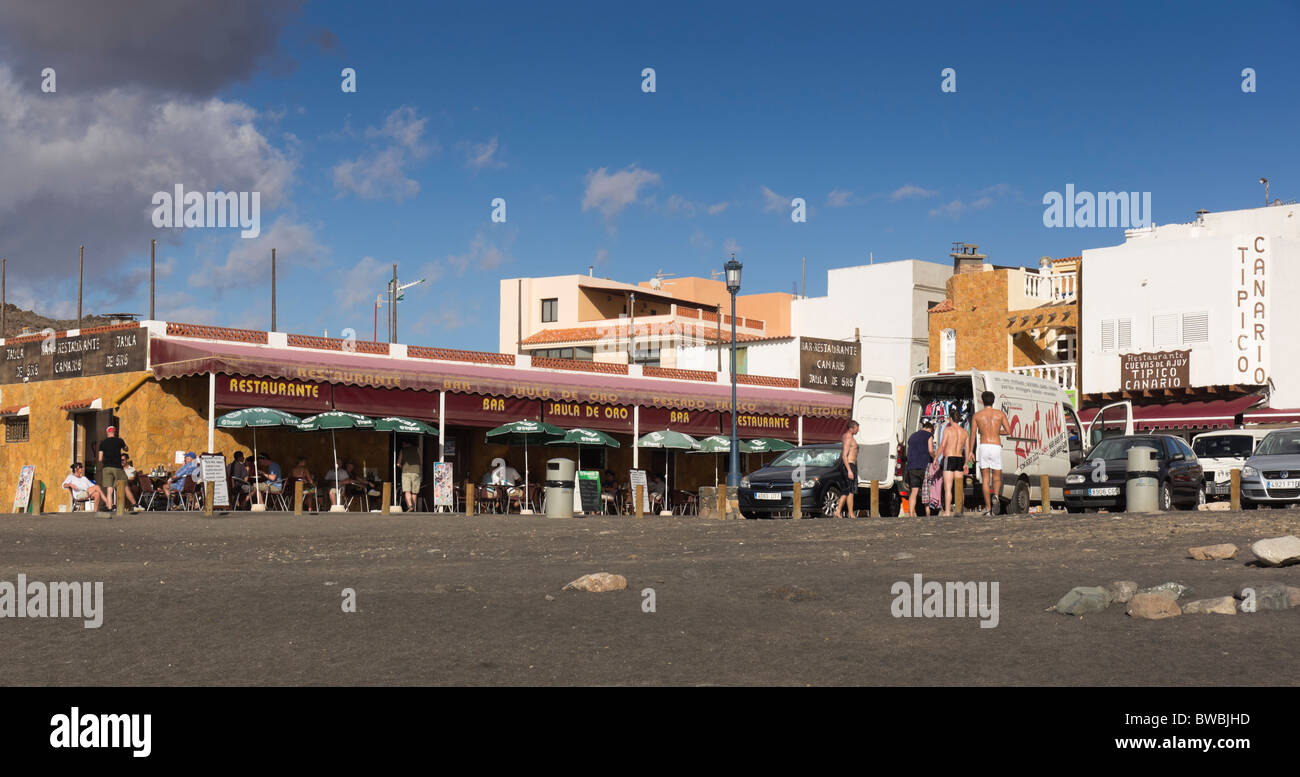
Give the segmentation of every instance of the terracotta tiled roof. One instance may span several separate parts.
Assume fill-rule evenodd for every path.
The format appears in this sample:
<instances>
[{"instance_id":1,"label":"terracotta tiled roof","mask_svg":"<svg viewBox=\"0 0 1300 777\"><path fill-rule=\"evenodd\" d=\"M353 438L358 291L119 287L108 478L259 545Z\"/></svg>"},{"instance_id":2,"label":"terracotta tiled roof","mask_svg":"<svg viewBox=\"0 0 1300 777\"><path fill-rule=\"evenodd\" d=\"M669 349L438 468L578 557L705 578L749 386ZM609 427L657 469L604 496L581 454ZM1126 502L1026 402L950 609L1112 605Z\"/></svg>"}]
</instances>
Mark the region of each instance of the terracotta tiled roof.
<instances>
[{"instance_id":1,"label":"terracotta tiled roof","mask_svg":"<svg viewBox=\"0 0 1300 777\"><path fill-rule=\"evenodd\" d=\"M287 334L287 342L289 346L327 350L344 351L375 354L389 354L389 344L369 341L349 341L337 338L330 338L296 334Z\"/></svg>"},{"instance_id":2,"label":"terracotta tiled roof","mask_svg":"<svg viewBox=\"0 0 1300 777\"><path fill-rule=\"evenodd\" d=\"M929 309L928 313L934 313L949 312L955 310L955 306L952 299L946 299Z\"/></svg>"},{"instance_id":3,"label":"terracotta tiled roof","mask_svg":"<svg viewBox=\"0 0 1300 777\"><path fill-rule=\"evenodd\" d=\"M415 358L434 359L448 361L457 361L473 363L493 364L513 366L516 362L515 354L509 354L489 352L471 351L410 345L407 349L408 356Z\"/></svg>"},{"instance_id":4,"label":"terracotta tiled roof","mask_svg":"<svg viewBox=\"0 0 1300 777\"><path fill-rule=\"evenodd\" d=\"M647 364L643 368L643 376L651 377L710 382L717 382L717 373L710 371L667 368Z\"/></svg>"},{"instance_id":5,"label":"terracotta tiled roof","mask_svg":"<svg viewBox=\"0 0 1300 777\"><path fill-rule=\"evenodd\" d=\"M607 337L615 340L627 338L627 324L616 326L596 326L565 328L556 328L543 330L521 340L521 345L534 345L560 343L572 343L595 342ZM699 326L690 335L696 338L712 341L720 340L716 329ZM737 342L746 342L765 339L757 335L737 333ZM661 333L648 331L644 333L638 332L638 338L656 336ZM730 341L730 333L728 329L722 333L722 340Z\"/></svg>"},{"instance_id":6,"label":"terracotta tiled roof","mask_svg":"<svg viewBox=\"0 0 1300 777\"><path fill-rule=\"evenodd\" d=\"M741 374L736 374L737 383L743 384L774 387L785 388L799 388L799 384L798 379L783 377Z\"/></svg>"},{"instance_id":7,"label":"terracotta tiled roof","mask_svg":"<svg viewBox=\"0 0 1300 777\"><path fill-rule=\"evenodd\" d=\"M73 410L91 407L99 398L88 398L67 402L60 406L60 409L65 410Z\"/></svg>"},{"instance_id":8,"label":"terracotta tiled roof","mask_svg":"<svg viewBox=\"0 0 1300 777\"><path fill-rule=\"evenodd\" d=\"M268 344L267 332L259 330L251 330L168 322L166 331L167 335L260 344Z\"/></svg>"},{"instance_id":9,"label":"terracotta tiled roof","mask_svg":"<svg viewBox=\"0 0 1300 777\"><path fill-rule=\"evenodd\" d=\"M6 416L15 415L26 406L9 406L7 407L0 408L0 416Z\"/></svg>"},{"instance_id":10,"label":"terracotta tiled roof","mask_svg":"<svg viewBox=\"0 0 1300 777\"><path fill-rule=\"evenodd\" d=\"M534 356L532 360L532 366L540 368L573 370L578 371L625 375L629 372L627 364L621 363L612 363Z\"/></svg>"}]
</instances>

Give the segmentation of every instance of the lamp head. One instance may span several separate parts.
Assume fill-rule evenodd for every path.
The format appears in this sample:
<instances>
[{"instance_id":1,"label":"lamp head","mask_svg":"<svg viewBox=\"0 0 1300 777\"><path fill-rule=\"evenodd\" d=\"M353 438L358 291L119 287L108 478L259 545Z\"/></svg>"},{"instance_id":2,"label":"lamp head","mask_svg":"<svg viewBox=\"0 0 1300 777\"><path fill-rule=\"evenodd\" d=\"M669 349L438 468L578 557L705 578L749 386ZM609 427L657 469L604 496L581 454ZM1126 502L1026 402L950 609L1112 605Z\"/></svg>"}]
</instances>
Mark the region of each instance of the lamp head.
<instances>
[{"instance_id":1,"label":"lamp head","mask_svg":"<svg viewBox=\"0 0 1300 777\"><path fill-rule=\"evenodd\" d=\"M730 260L724 265L726 280L726 286L729 292L733 294L737 293L741 286L742 263L737 261L733 253Z\"/></svg>"}]
</instances>

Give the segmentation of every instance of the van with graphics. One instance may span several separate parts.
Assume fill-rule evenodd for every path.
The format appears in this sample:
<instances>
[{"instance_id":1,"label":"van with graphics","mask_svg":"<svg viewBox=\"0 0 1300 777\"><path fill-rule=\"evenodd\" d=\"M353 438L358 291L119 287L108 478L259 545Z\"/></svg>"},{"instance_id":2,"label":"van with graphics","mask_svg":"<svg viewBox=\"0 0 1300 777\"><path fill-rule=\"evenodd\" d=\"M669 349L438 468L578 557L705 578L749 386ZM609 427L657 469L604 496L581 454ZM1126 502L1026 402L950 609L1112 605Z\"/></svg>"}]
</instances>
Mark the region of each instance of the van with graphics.
<instances>
[{"instance_id":1,"label":"van with graphics","mask_svg":"<svg viewBox=\"0 0 1300 777\"><path fill-rule=\"evenodd\" d=\"M1105 405L1085 427L1062 388L1054 381L1010 373L972 370L925 374L911 377L900 408L892 379L859 374L855 382L852 416L859 424L859 489L869 488L870 481L877 480L882 493L881 504L897 504L902 479L896 476L898 444L919 429L923 420L947 417L951 410L957 410L963 427L970 431L970 417L983 407L979 398L986 389L995 395L995 407L1007 415L1012 433L1002 436L1002 512L1024 513L1041 500L1041 474L1049 475L1050 501L1063 504L1065 478L1072 466L1083 460L1088 450L1103 438L1133 434L1132 406L1126 401ZM972 478L968 483L966 505L974 505L983 499L980 485Z\"/></svg>"}]
</instances>

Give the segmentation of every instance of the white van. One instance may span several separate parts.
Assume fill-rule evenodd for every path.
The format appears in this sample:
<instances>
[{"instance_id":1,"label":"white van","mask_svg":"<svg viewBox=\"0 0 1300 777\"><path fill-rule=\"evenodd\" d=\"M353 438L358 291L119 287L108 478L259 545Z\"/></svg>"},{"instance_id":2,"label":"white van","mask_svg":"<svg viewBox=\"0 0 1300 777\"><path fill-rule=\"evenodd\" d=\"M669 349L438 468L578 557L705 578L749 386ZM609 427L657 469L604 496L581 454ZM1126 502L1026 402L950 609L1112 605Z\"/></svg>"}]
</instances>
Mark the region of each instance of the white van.
<instances>
[{"instance_id":1,"label":"white van","mask_svg":"<svg viewBox=\"0 0 1300 777\"><path fill-rule=\"evenodd\" d=\"M1040 475L1049 475L1050 501L1064 504L1064 478L1096 442L1108 436L1133 434L1132 405L1126 401L1105 405L1085 428L1080 422L1067 396L1056 382L1017 374L973 370L919 375L910 379L904 406L899 408L892 379L858 374L854 389L853 417L859 424L859 489L868 487L876 479L882 491L890 489L889 504L896 504L900 483L896 471L899 444L920 428L922 420L945 415L954 405L962 415L964 428L970 429L970 417L983 407L979 397L985 390L995 393L995 407L1007 414L1012 434L1003 436L1002 511L1023 513L1040 500ZM969 506L982 500L982 488L977 483L966 502Z\"/></svg>"},{"instance_id":2,"label":"white van","mask_svg":"<svg viewBox=\"0 0 1300 777\"><path fill-rule=\"evenodd\" d=\"M1272 429L1232 429L1200 433L1192 439L1192 447L1204 469L1205 490L1207 497L1227 497L1230 493L1231 471L1241 469L1260 443Z\"/></svg>"}]
</instances>

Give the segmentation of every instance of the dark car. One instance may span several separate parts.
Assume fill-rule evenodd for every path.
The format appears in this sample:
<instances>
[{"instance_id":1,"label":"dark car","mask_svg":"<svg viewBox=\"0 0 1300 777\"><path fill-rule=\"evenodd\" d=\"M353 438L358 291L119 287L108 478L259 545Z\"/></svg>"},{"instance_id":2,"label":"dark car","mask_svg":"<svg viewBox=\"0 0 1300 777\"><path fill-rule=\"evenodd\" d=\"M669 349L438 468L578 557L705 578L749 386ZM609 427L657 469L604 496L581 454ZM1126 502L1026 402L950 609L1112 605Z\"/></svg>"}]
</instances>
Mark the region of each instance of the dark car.
<instances>
[{"instance_id":1,"label":"dark car","mask_svg":"<svg viewBox=\"0 0 1300 777\"><path fill-rule=\"evenodd\" d=\"M766 466L749 474L742 478L738 493L740 512L747 517L789 515L793 514L793 492L797 484L801 489L801 506L803 515L833 516L840 496L844 491L847 480L841 461L839 444L799 446L784 452ZM795 483L796 472L802 480Z\"/></svg>"},{"instance_id":2,"label":"dark car","mask_svg":"<svg viewBox=\"0 0 1300 777\"><path fill-rule=\"evenodd\" d=\"M1066 478L1065 495L1067 510L1072 513L1080 513L1087 509L1103 508L1120 511L1125 510L1128 450L1139 445L1156 450L1157 478L1159 482L1158 507L1163 511L1176 506L1180 509L1192 509L1205 502L1203 469L1191 447L1181 438L1170 435L1151 434L1112 437L1104 439L1095 445L1081 464L1071 469Z\"/></svg>"}]
</instances>

